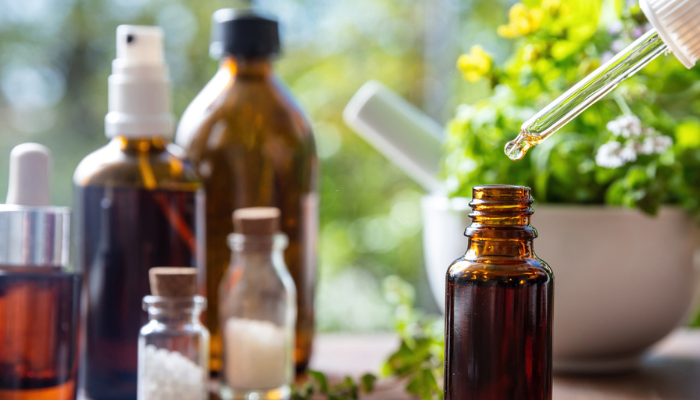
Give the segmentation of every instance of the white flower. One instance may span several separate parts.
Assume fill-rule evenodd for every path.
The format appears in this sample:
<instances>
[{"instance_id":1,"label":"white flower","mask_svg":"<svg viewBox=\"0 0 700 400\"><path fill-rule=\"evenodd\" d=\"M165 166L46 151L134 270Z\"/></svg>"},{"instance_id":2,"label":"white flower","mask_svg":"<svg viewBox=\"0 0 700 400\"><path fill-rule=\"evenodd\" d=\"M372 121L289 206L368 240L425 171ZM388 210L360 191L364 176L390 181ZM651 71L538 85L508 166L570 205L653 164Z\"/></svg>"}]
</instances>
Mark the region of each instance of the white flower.
<instances>
[{"instance_id":1,"label":"white flower","mask_svg":"<svg viewBox=\"0 0 700 400\"><path fill-rule=\"evenodd\" d=\"M637 153L634 142L630 142L624 146L620 142L610 141L600 146L595 158L596 164L605 168L617 168L622 166L629 162L633 162L637 160Z\"/></svg>"},{"instance_id":2,"label":"white flower","mask_svg":"<svg viewBox=\"0 0 700 400\"><path fill-rule=\"evenodd\" d=\"M637 152L635 148L634 143L627 143L619 152L619 157L625 162L633 162L637 160Z\"/></svg>"},{"instance_id":3,"label":"white flower","mask_svg":"<svg viewBox=\"0 0 700 400\"><path fill-rule=\"evenodd\" d=\"M619 35L624 27L621 21L617 20L613 20L608 26L608 33L613 36L615 36Z\"/></svg>"},{"instance_id":4,"label":"white flower","mask_svg":"<svg viewBox=\"0 0 700 400\"><path fill-rule=\"evenodd\" d=\"M610 51L605 51L601 56L601 60L600 58L601 63L605 63L611 59L614 55L615 54Z\"/></svg>"},{"instance_id":5,"label":"white flower","mask_svg":"<svg viewBox=\"0 0 700 400\"><path fill-rule=\"evenodd\" d=\"M663 153L672 146L673 142L672 138L663 135L647 137L639 144L637 149L638 153L650 155L651 154L659 154Z\"/></svg>"},{"instance_id":6,"label":"white flower","mask_svg":"<svg viewBox=\"0 0 700 400\"><path fill-rule=\"evenodd\" d=\"M597 153L595 158L596 164L602 167L607 168L616 168L620 167L627 162L620 156L620 152L622 151L622 147L621 143L614 141L610 141L600 146Z\"/></svg>"},{"instance_id":7,"label":"white flower","mask_svg":"<svg viewBox=\"0 0 700 400\"><path fill-rule=\"evenodd\" d=\"M619 53L621 51L625 48L625 44L622 40L616 39L618 40L615 40L611 43L610 50L615 53Z\"/></svg>"},{"instance_id":8,"label":"white flower","mask_svg":"<svg viewBox=\"0 0 700 400\"><path fill-rule=\"evenodd\" d=\"M625 138L638 137L645 133L646 133L639 118L633 115L624 115L607 123L607 129L615 135L624 137Z\"/></svg>"}]
</instances>

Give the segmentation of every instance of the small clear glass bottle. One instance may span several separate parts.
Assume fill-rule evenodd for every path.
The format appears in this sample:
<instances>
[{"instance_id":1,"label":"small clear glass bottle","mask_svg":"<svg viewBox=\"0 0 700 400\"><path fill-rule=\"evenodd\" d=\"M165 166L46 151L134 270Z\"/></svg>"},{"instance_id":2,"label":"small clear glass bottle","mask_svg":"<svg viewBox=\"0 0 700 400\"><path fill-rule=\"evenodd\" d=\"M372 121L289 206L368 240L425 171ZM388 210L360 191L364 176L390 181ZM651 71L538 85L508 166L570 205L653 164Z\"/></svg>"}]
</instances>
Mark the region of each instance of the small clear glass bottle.
<instances>
[{"instance_id":1,"label":"small clear glass bottle","mask_svg":"<svg viewBox=\"0 0 700 400\"><path fill-rule=\"evenodd\" d=\"M138 400L167 400L171 399L186 400L204 400L208 398L209 359L209 331L200 321L201 314L206 308L206 298L196 295L196 271L191 268L175 268L159 267L150 269L151 286L153 295L144 297L143 306L148 313L149 322L141 329L138 344Z\"/></svg>"},{"instance_id":2,"label":"small clear glass bottle","mask_svg":"<svg viewBox=\"0 0 700 400\"><path fill-rule=\"evenodd\" d=\"M283 252L287 245L287 236L279 232L280 211L276 208L241 208L234 212L235 233L229 235L229 245L233 251L232 261L220 286L220 323L223 335L223 397L237 399L288 399L290 392L290 386L294 378L294 361L296 306L296 291L293 280L285 264Z\"/></svg>"}]
</instances>

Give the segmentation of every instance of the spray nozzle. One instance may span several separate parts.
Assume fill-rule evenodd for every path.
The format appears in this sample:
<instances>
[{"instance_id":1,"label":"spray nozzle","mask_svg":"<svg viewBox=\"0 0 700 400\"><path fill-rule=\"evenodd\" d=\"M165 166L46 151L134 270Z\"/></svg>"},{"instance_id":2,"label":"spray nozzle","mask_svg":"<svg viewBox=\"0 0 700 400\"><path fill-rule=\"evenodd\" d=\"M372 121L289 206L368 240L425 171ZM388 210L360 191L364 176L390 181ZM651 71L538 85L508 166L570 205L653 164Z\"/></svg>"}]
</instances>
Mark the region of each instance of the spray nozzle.
<instances>
[{"instance_id":1,"label":"spray nozzle","mask_svg":"<svg viewBox=\"0 0 700 400\"><path fill-rule=\"evenodd\" d=\"M121 64L121 66L145 66L147 65L160 66L164 65L163 48L163 33L161 29L157 27L149 26L122 25L117 28L117 55L115 61Z\"/></svg>"}]
</instances>

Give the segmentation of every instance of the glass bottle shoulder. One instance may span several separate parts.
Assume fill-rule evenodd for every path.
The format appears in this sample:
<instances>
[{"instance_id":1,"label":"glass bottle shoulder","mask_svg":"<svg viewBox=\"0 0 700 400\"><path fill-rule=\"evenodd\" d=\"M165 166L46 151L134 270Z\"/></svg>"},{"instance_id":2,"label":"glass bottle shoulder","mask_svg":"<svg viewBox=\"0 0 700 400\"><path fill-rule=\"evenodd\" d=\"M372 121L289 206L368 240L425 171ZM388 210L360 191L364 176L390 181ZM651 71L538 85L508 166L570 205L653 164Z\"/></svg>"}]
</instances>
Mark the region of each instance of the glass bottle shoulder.
<instances>
[{"instance_id":1,"label":"glass bottle shoulder","mask_svg":"<svg viewBox=\"0 0 700 400\"><path fill-rule=\"evenodd\" d=\"M224 293L246 291L265 291L276 292L281 294L287 292L295 292L294 283L285 265L279 266L270 258L263 256L259 261L252 262L248 260L245 261L237 260L231 263L225 274L221 284L221 291Z\"/></svg>"},{"instance_id":2,"label":"glass bottle shoulder","mask_svg":"<svg viewBox=\"0 0 700 400\"><path fill-rule=\"evenodd\" d=\"M200 190L201 184L193 166L185 159L183 150L167 141L139 140L129 140L117 138L87 156L81 161L74 174L73 181L76 186L103 186L152 189L195 191Z\"/></svg>"},{"instance_id":3,"label":"glass bottle shoulder","mask_svg":"<svg viewBox=\"0 0 700 400\"><path fill-rule=\"evenodd\" d=\"M262 136L272 140L276 146L309 151L315 155L315 146L310 125L282 82L272 74L265 76L233 76L227 69L219 71L188 108L182 118L177 133L177 143L187 149L191 156L195 158L197 153L228 147L232 144L255 145L249 141L259 140Z\"/></svg>"},{"instance_id":4,"label":"glass bottle shoulder","mask_svg":"<svg viewBox=\"0 0 700 400\"><path fill-rule=\"evenodd\" d=\"M553 278L553 274L551 269L548 264L536 256L523 258L491 256L472 257L462 256L451 264L447 272L447 279L452 282L461 281L483 282L484 281L500 281L509 282L514 281L536 283L552 282Z\"/></svg>"}]
</instances>

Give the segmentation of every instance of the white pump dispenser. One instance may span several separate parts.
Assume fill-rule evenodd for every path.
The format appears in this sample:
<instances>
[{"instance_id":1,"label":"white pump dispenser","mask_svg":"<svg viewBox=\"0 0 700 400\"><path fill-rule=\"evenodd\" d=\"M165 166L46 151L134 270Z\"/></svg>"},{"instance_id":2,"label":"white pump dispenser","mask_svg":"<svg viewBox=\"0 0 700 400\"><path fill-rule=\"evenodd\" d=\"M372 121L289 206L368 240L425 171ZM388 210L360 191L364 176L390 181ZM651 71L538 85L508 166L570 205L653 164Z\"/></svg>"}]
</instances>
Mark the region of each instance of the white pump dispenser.
<instances>
[{"instance_id":1,"label":"white pump dispenser","mask_svg":"<svg viewBox=\"0 0 700 400\"><path fill-rule=\"evenodd\" d=\"M117 28L117 56L113 63L113 72L109 79L109 112L105 119L105 128L107 137L123 136L130 138L144 138L157 136L169 138L173 135L174 117L170 110L170 84L167 67L164 61L163 50L163 32L159 27L122 25Z\"/></svg>"}]
</instances>

